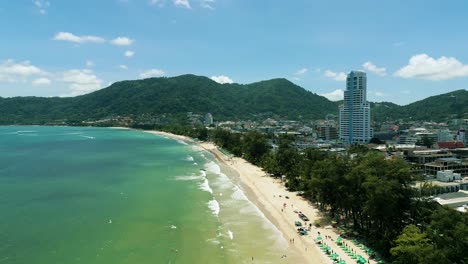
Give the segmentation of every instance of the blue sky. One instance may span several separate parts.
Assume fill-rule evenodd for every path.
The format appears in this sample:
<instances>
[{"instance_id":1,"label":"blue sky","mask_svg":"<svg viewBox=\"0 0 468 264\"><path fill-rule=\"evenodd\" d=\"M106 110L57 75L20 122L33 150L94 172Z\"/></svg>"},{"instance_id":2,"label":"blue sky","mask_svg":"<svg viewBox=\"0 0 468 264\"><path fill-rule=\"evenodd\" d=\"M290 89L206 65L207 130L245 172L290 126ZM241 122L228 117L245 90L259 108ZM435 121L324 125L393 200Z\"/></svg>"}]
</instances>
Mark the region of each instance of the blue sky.
<instances>
[{"instance_id":1,"label":"blue sky","mask_svg":"<svg viewBox=\"0 0 468 264\"><path fill-rule=\"evenodd\" d=\"M441 1L432 0L392 1L358 0L354 1L272 0L87 0L76 1L55 0L17 0L1 2L0 7L0 81L0 96L69 96L82 94L106 87L116 81L149 77L174 76L189 73L211 77L219 82L249 83L279 77L285 78L315 93L337 100L345 88L344 75L352 70L365 70L368 75L368 98L372 101L388 101L400 104L407 104L429 96L461 89L468 89L468 2L463 0Z\"/></svg>"}]
</instances>

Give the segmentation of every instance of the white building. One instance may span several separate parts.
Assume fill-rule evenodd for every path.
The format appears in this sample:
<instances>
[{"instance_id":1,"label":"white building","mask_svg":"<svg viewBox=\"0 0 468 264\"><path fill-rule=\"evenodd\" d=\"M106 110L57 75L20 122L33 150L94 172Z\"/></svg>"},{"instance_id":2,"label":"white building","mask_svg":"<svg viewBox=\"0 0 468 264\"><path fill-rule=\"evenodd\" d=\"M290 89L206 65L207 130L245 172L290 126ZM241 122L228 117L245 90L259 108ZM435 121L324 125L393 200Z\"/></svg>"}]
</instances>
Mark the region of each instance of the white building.
<instances>
[{"instance_id":1,"label":"white building","mask_svg":"<svg viewBox=\"0 0 468 264\"><path fill-rule=\"evenodd\" d=\"M446 182L450 182L456 180L461 180L461 174L459 173L455 173L451 170L445 170L443 171L438 171L437 174L437 180L439 181Z\"/></svg>"},{"instance_id":2,"label":"white building","mask_svg":"<svg viewBox=\"0 0 468 264\"><path fill-rule=\"evenodd\" d=\"M205 116L205 125L212 125L213 123L213 118L211 113L207 113Z\"/></svg>"},{"instance_id":3,"label":"white building","mask_svg":"<svg viewBox=\"0 0 468 264\"><path fill-rule=\"evenodd\" d=\"M466 146L468 143L468 138L466 137L466 133L465 129L460 129L457 133L456 140L457 138L457 141L463 142Z\"/></svg>"},{"instance_id":4,"label":"white building","mask_svg":"<svg viewBox=\"0 0 468 264\"><path fill-rule=\"evenodd\" d=\"M367 80L366 73L357 71L351 71L347 77L347 85L346 90L344 93L344 100L343 105L340 106L339 111L339 120L340 124L339 131L339 136L341 141L347 144L363 144L368 143L373 136L373 130L370 126L370 105L367 101Z\"/></svg>"}]
</instances>

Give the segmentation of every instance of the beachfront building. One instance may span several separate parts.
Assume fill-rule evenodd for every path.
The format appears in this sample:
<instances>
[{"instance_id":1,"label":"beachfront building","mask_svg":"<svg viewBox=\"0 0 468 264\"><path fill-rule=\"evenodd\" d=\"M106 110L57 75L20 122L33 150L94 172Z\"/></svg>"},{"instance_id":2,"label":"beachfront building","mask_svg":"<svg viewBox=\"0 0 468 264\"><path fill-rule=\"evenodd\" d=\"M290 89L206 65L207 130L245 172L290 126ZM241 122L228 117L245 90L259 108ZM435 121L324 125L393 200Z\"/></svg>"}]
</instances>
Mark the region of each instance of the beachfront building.
<instances>
[{"instance_id":1,"label":"beachfront building","mask_svg":"<svg viewBox=\"0 0 468 264\"><path fill-rule=\"evenodd\" d=\"M366 73L358 71L352 71L347 75L346 86L346 90L344 93L344 99L343 104L339 108L339 136L341 141L346 144L363 144L368 143L373 136L373 130L370 126L370 105L367 100L367 80Z\"/></svg>"}]
</instances>

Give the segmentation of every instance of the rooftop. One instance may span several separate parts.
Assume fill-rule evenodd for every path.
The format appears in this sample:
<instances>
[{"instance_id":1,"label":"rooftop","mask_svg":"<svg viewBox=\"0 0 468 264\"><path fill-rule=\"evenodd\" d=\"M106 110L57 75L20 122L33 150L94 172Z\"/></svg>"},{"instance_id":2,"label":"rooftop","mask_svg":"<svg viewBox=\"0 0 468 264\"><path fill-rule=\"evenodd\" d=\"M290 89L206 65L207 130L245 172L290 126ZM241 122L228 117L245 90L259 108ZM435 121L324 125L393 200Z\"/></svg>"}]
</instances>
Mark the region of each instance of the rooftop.
<instances>
[{"instance_id":1,"label":"rooftop","mask_svg":"<svg viewBox=\"0 0 468 264\"><path fill-rule=\"evenodd\" d=\"M446 158L442 158L438 159L439 161L446 162L457 162L461 161L460 159L452 157L448 157Z\"/></svg>"}]
</instances>

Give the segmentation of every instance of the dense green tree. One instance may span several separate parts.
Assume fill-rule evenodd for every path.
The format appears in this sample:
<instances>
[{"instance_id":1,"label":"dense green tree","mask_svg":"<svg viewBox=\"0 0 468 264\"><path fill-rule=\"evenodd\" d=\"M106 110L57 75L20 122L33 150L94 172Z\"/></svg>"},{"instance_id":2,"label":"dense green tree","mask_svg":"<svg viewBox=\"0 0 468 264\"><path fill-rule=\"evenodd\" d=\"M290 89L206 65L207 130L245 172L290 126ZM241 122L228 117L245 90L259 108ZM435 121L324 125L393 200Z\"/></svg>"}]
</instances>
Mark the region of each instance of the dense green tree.
<instances>
[{"instance_id":1,"label":"dense green tree","mask_svg":"<svg viewBox=\"0 0 468 264\"><path fill-rule=\"evenodd\" d=\"M435 140L430 138L426 135L423 135L420 139L416 141L416 145L423 146L428 147L426 148L431 148L435 142Z\"/></svg>"},{"instance_id":2,"label":"dense green tree","mask_svg":"<svg viewBox=\"0 0 468 264\"><path fill-rule=\"evenodd\" d=\"M244 158L254 164L259 164L262 160L264 156L268 153L270 147L264 135L255 131L251 131L244 134L242 138L242 149Z\"/></svg>"},{"instance_id":3,"label":"dense green tree","mask_svg":"<svg viewBox=\"0 0 468 264\"><path fill-rule=\"evenodd\" d=\"M437 210L431 215L431 222L427 229L427 234L435 243L437 249L444 253L451 262L452 263L468 263L468 255L465 253L468 252L468 215L457 211L453 209L444 207Z\"/></svg>"},{"instance_id":4,"label":"dense green tree","mask_svg":"<svg viewBox=\"0 0 468 264\"><path fill-rule=\"evenodd\" d=\"M432 242L425 233L420 230L417 226L413 225L409 225L404 228L402 233L395 241L396 246L391 249L391 253L393 257L393 263L398 264L413 264L432 263L430 262L426 262L428 256L432 255L434 250L434 246ZM445 260L441 259L441 262L436 262L441 263Z\"/></svg>"}]
</instances>

